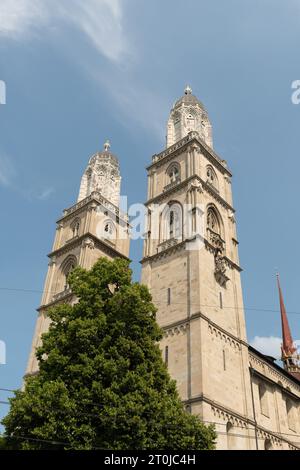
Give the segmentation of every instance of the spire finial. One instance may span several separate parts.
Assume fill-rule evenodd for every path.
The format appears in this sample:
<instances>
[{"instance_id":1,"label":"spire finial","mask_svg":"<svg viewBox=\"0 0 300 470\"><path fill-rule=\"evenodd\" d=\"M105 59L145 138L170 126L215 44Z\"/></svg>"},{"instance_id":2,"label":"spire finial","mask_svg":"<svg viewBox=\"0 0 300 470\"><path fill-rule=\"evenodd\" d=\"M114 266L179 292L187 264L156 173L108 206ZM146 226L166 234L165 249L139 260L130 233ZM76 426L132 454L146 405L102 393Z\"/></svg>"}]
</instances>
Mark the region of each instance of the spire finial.
<instances>
[{"instance_id":1,"label":"spire finial","mask_svg":"<svg viewBox=\"0 0 300 470\"><path fill-rule=\"evenodd\" d=\"M184 91L186 95L191 94L192 94L192 88L188 85L187 85Z\"/></svg>"},{"instance_id":2,"label":"spire finial","mask_svg":"<svg viewBox=\"0 0 300 470\"><path fill-rule=\"evenodd\" d=\"M110 149L111 145L109 140L105 140L107 141L104 143L104 149L106 152Z\"/></svg>"}]
</instances>

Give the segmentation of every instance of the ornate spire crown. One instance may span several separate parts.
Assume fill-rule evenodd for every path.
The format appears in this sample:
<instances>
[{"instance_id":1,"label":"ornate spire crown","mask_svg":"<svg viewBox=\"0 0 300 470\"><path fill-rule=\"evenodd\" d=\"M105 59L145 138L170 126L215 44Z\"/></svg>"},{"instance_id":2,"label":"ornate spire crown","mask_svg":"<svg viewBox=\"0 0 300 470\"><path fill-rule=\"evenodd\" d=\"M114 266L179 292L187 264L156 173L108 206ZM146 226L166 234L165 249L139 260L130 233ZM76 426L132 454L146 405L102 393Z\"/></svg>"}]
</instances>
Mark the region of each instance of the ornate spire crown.
<instances>
[{"instance_id":1,"label":"ornate spire crown","mask_svg":"<svg viewBox=\"0 0 300 470\"><path fill-rule=\"evenodd\" d=\"M188 84L184 90L184 95L178 100L175 103L171 110L167 126L167 147L171 146L186 136L192 131L196 131L201 139L210 147L213 148L212 137L212 129L207 112L204 106L196 96L192 94L192 89Z\"/></svg>"},{"instance_id":2,"label":"ornate spire crown","mask_svg":"<svg viewBox=\"0 0 300 470\"><path fill-rule=\"evenodd\" d=\"M81 182L78 200L79 201L89 196L93 192L97 191L98 192L109 201L116 206L119 206L121 177L118 158L110 151L111 145L109 140L106 140L104 144L104 149L100 152L95 153L90 159L87 167L83 175Z\"/></svg>"}]
</instances>

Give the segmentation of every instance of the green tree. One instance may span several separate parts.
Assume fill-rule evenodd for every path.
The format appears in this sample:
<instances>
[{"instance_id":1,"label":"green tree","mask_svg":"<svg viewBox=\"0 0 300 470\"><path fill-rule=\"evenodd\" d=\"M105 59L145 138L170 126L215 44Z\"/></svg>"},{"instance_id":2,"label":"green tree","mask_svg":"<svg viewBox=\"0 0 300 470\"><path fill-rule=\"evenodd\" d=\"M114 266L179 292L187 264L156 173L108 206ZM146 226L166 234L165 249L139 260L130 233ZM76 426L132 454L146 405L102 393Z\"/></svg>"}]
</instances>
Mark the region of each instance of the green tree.
<instances>
[{"instance_id":1,"label":"green tree","mask_svg":"<svg viewBox=\"0 0 300 470\"><path fill-rule=\"evenodd\" d=\"M120 259L112 261L102 258L88 271L78 267L70 275L68 281L78 301L75 305L61 304L47 312L52 322L49 331L42 336L42 346L37 350L40 372L26 379L24 391L19 390L11 401L10 411L3 421L6 431L6 443L17 449L129 449L147 449L190 450L214 448L215 432L212 427L206 427L197 418L185 412L177 392L175 383L170 377L161 356L158 343L162 336L162 332L155 320L156 311L147 288L131 281L131 272L127 261Z\"/></svg>"}]
</instances>

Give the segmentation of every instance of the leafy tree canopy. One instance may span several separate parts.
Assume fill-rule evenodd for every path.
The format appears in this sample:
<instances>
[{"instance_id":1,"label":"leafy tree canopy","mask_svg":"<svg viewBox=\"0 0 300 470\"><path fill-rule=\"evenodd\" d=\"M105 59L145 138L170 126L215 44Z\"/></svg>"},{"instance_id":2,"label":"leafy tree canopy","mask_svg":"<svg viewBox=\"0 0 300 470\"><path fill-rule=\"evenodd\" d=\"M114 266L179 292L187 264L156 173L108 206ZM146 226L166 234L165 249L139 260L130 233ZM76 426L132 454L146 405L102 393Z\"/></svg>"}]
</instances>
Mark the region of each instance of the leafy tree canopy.
<instances>
[{"instance_id":1,"label":"leafy tree canopy","mask_svg":"<svg viewBox=\"0 0 300 470\"><path fill-rule=\"evenodd\" d=\"M155 319L156 310L147 287L131 282L131 272L127 260L102 258L88 271L77 266L67 279L78 301L74 304L61 304L47 311L51 321L50 330L42 336L42 345L37 351L39 374L26 378L24 390L19 390L11 401L10 411L3 421L6 431L6 444L16 449L111 449L115 450L156 449L181 450L214 449L215 433L212 427L206 427L197 418L185 412L177 392L175 383L170 377L161 356L158 344L163 335Z\"/></svg>"}]
</instances>

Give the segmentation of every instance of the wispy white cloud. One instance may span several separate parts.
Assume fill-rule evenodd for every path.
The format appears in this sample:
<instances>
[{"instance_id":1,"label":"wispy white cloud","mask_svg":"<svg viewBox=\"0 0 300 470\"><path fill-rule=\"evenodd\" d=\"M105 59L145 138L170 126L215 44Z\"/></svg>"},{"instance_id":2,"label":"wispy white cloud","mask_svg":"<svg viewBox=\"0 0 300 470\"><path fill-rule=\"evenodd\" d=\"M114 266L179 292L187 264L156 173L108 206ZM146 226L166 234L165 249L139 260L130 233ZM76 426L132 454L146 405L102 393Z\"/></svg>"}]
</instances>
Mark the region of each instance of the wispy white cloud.
<instances>
[{"instance_id":1,"label":"wispy white cloud","mask_svg":"<svg viewBox=\"0 0 300 470\"><path fill-rule=\"evenodd\" d=\"M0 5L0 35L13 38L18 39L28 36L38 31L44 35L46 26L51 26L53 20L62 20L72 24L78 29L85 34L97 50L112 61L120 61L125 53L128 52L128 44L124 35L122 26L123 12L121 0L71 0L29 0L1 0Z\"/></svg>"},{"instance_id":2,"label":"wispy white cloud","mask_svg":"<svg viewBox=\"0 0 300 470\"><path fill-rule=\"evenodd\" d=\"M45 189L39 194L38 193L37 199L42 200L47 200L54 192L54 188L50 187Z\"/></svg>"},{"instance_id":3,"label":"wispy white cloud","mask_svg":"<svg viewBox=\"0 0 300 470\"><path fill-rule=\"evenodd\" d=\"M253 347L262 353L266 355L271 356L277 359L280 359L281 353L281 346L282 340L280 337L276 337L272 336L266 337L255 336L251 342L250 343ZM300 340L296 340L295 343L298 347L298 350L300 345Z\"/></svg>"},{"instance_id":4,"label":"wispy white cloud","mask_svg":"<svg viewBox=\"0 0 300 470\"><path fill-rule=\"evenodd\" d=\"M136 63L136 48L128 39L128 33L124 30L125 0L0 0L0 35L8 38L21 39L39 34L45 37L46 32L51 35L54 31L67 25L71 25L87 38L93 51L109 60L110 64L106 67L95 56L78 51L75 55L73 50L68 49L67 53L71 55L88 77L94 81L111 96L116 117L128 128L139 127L148 130L162 142L164 137L167 104L166 99L149 89L135 77L133 67ZM60 47L69 47L69 41L64 45L60 35ZM139 112L142 104L143 112Z\"/></svg>"},{"instance_id":5,"label":"wispy white cloud","mask_svg":"<svg viewBox=\"0 0 300 470\"><path fill-rule=\"evenodd\" d=\"M16 39L21 37L31 31L35 27L39 26L47 20L48 15L44 5L40 0L1 0L0 7L0 34L4 36L11 37Z\"/></svg>"},{"instance_id":6,"label":"wispy white cloud","mask_svg":"<svg viewBox=\"0 0 300 470\"><path fill-rule=\"evenodd\" d=\"M11 159L6 155L2 153L0 155L0 185L5 186L7 187L11 185L15 174L15 171L14 166Z\"/></svg>"},{"instance_id":7,"label":"wispy white cloud","mask_svg":"<svg viewBox=\"0 0 300 470\"><path fill-rule=\"evenodd\" d=\"M108 90L114 103L116 117L124 126L135 133L137 128L142 128L151 132L159 141L163 141L165 136L165 126L167 118L166 113L166 109L168 109L168 103L166 97L146 87L143 83L135 81L129 70L122 70L122 72L114 74L104 73L97 64L92 64L86 72L94 80L103 87Z\"/></svg>"},{"instance_id":8,"label":"wispy white cloud","mask_svg":"<svg viewBox=\"0 0 300 470\"><path fill-rule=\"evenodd\" d=\"M30 201L36 200L45 201L55 192L54 188L49 186L43 189L39 188L28 188L24 187L18 183L18 175L12 158L7 156L8 155L0 151L0 186L4 187L19 194L26 199Z\"/></svg>"}]
</instances>

